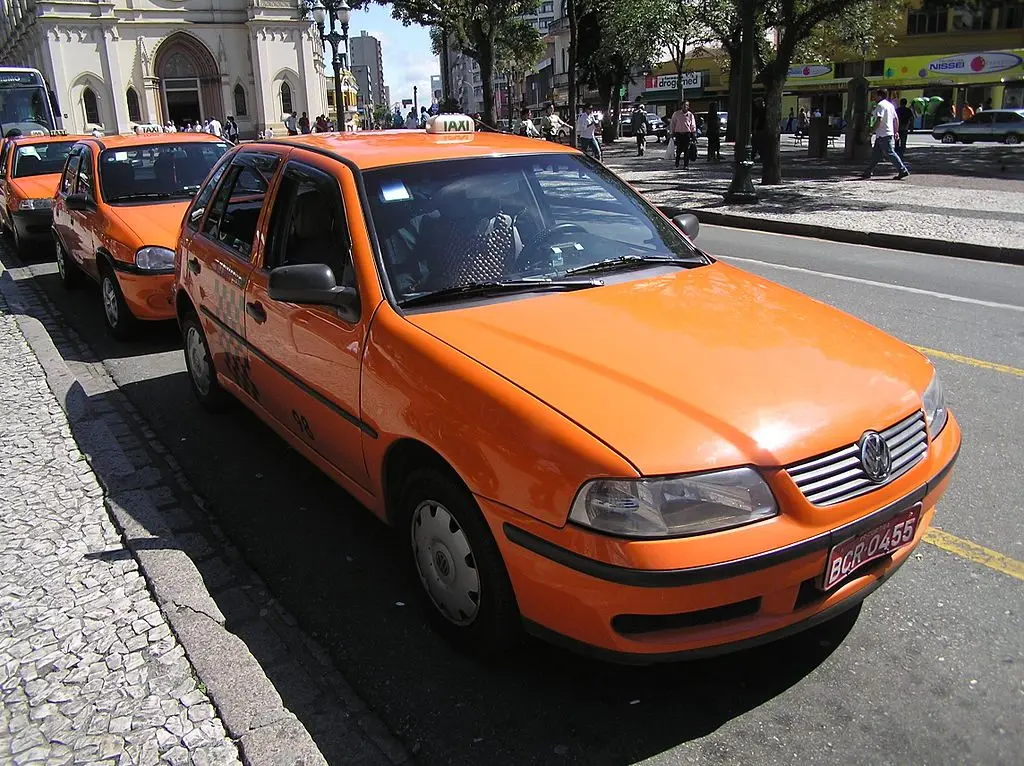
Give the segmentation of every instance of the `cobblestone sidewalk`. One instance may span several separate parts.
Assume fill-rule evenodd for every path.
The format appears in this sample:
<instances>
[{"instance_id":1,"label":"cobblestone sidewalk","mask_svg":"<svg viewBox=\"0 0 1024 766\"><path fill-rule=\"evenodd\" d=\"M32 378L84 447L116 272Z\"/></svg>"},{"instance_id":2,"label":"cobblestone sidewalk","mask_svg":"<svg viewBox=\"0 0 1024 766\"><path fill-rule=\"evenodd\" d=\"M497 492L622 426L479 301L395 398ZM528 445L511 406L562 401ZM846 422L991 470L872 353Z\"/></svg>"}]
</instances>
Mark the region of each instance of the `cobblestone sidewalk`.
<instances>
[{"instance_id":1,"label":"cobblestone sidewalk","mask_svg":"<svg viewBox=\"0 0 1024 766\"><path fill-rule=\"evenodd\" d=\"M0 502L0 764L59 764L82 763L130 764L238 764L238 753L154 600L130 552L124 546L104 506L103 491L73 437L66 416L48 386L43 371L0 296Z\"/></svg>"}]
</instances>

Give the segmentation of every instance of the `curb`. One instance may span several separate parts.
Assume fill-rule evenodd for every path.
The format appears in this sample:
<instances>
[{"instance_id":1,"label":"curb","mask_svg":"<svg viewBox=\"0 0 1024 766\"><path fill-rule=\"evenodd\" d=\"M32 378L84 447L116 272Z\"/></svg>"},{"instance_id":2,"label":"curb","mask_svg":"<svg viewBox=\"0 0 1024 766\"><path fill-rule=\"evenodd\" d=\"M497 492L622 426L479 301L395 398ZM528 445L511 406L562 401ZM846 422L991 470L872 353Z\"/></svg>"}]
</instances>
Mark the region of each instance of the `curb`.
<instances>
[{"instance_id":1,"label":"curb","mask_svg":"<svg viewBox=\"0 0 1024 766\"><path fill-rule=\"evenodd\" d=\"M698 208L692 209L671 205L655 205L670 218L687 211L696 215L702 224L722 226L779 234L813 238L844 243L931 254L963 259L1017 265L1024 265L1024 249L952 242L931 238L842 229L831 227L712 211Z\"/></svg>"},{"instance_id":2,"label":"curb","mask_svg":"<svg viewBox=\"0 0 1024 766\"><path fill-rule=\"evenodd\" d=\"M208 589L200 571L152 494L160 471L154 466L137 468L119 443L120 414L115 416L108 405L96 406L39 318L33 315L6 263L0 271L0 289L21 332L42 367L49 386L72 426L75 439L104 490L106 507L127 548L135 558L151 592L218 713L243 762L248 765L317 766L329 763L304 725L289 709L263 667L240 637L227 628L227 620ZM394 764L409 763L409 755L355 695L343 678L330 683L345 700L352 722L376 748L380 758ZM326 677L338 673L325 665L322 671Z\"/></svg>"}]
</instances>

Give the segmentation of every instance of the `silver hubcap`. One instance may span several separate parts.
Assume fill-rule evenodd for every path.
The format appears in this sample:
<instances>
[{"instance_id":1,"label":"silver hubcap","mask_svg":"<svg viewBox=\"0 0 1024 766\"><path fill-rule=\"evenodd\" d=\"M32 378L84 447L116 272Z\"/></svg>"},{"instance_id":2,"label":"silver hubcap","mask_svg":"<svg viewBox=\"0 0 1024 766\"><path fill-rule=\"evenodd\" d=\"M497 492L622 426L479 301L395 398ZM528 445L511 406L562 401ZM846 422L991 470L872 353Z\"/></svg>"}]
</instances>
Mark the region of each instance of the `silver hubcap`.
<instances>
[{"instance_id":1,"label":"silver hubcap","mask_svg":"<svg viewBox=\"0 0 1024 766\"><path fill-rule=\"evenodd\" d=\"M1019 138L1015 135L1011 135L1006 138L1006 144L1015 144L1019 143Z\"/></svg>"},{"instance_id":2,"label":"silver hubcap","mask_svg":"<svg viewBox=\"0 0 1024 766\"><path fill-rule=\"evenodd\" d=\"M473 623L479 611L480 580L474 556L465 533L454 518L442 504L426 500L418 506L412 516L411 536L418 574L433 603L446 618L456 625L465 626Z\"/></svg>"},{"instance_id":3,"label":"silver hubcap","mask_svg":"<svg viewBox=\"0 0 1024 766\"><path fill-rule=\"evenodd\" d=\"M943 142L948 143L955 143L955 139L956 140L954 136L950 134L946 134L943 138Z\"/></svg>"},{"instance_id":4,"label":"silver hubcap","mask_svg":"<svg viewBox=\"0 0 1024 766\"><path fill-rule=\"evenodd\" d=\"M104 276L101 287L105 313L108 321L112 327L117 327L119 316L119 309L116 288L110 276Z\"/></svg>"},{"instance_id":5,"label":"silver hubcap","mask_svg":"<svg viewBox=\"0 0 1024 766\"><path fill-rule=\"evenodd\" d=\"M186 348L188 356L190 373L197 390L203 395L208 394L210 389L210 368L204 343L197 328L190 326L187 331L186 340Z\"/></svg>"}]
</instances>

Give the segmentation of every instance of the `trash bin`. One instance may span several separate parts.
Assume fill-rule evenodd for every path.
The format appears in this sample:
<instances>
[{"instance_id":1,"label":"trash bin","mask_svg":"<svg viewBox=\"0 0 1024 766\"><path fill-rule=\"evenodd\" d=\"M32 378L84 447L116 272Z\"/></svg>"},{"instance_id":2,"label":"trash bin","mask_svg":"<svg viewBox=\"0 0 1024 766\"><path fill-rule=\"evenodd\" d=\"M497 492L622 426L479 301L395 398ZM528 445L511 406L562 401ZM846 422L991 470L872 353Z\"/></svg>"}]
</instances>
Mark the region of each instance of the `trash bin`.
<instances>
[{"instance_id":1,"label":"trash bin","mask_svg":"<svg viewBox=\"0 0 1024 766\"><path fill-rule=\"evenodd\" d=\"M808 136L808 156L814 158L824 158L827 154L829 127L828 119L824 117L813 117L810 121Z\"/></svg>"}]
</instances>

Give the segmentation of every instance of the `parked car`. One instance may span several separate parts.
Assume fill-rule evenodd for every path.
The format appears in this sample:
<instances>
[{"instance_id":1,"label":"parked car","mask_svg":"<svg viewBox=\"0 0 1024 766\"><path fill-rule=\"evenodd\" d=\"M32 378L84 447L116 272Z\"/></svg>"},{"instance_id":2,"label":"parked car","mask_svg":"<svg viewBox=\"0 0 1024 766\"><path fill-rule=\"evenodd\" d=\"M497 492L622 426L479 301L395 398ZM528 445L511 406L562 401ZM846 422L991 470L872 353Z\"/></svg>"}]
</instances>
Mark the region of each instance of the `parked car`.
<instances>
[{"instance_id":1,"label":"parked car","mask_svg":"<svg viewBox=\"0 0 1024 766\"><path fill-rule=\"evenodd\" d=\"M667 132L667 128L664 119L653 112L647 112L646 115L648 128L647 133L648 138L655 137L659 142L666 138ZM632 110L622 113L620 120L620 136L625 137L629 137L633 136L632 122Z\"/></svg>"},{"instance_id":2,"label":"parked car","mask_svg":"<svg viewBox=\"0 0 1024 766\"><path fill-rule=\"evenodd\" d=\"M50 239L52 224L52 203L67 156L77 139L55 133L48 136L27 136L5 139L0 153L0 226L10 233L16 250L21 254L30 242Z\"/></svg>"},{"instance_id":3,"label":"parked car","mask_svg":"<svg viewBox=\"0 0 1024 766\"><path fill-rule=\"evenodd\" d=\"M179 230L174 297L192 389L202 405L215 410L231 394L384 521L396 527L420 598L432 622L458 643L490 655L512 644L521 630L609 659L644 663L746 648L815 625L857 605L910 559L931 523L962 439L933 365L919 351L857 319L704 254L691 243L700 225L691 213L668 219L613 173L568 147L492 132L474 133L471 118L444 114L422 131L304 135L234 147L204 183ZM291 508L298 526L311 519ZM927 598L922 587L902 597Z\"/></svg>"},{"instance_id":4,"label":"parked car","mask_svg":"<svg viewBox=\"0 0 1024 766\"><path fill-rule=\"evenodd\" d=\"M969 143L976 141L997 141L1012 145L1019 144L1024 137L1024 109L994 109L980 112L967 120L945 123L935 126L932 131L933 138L949 144L958 142Z\"/></svg>"}]
</instances>

